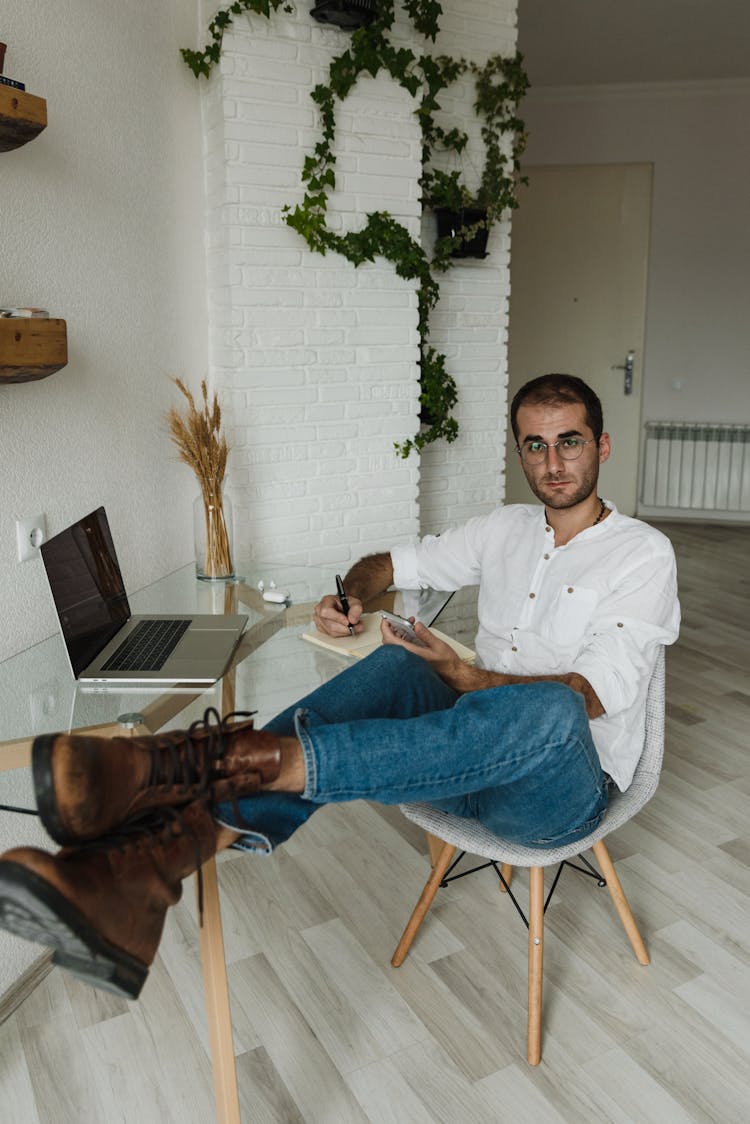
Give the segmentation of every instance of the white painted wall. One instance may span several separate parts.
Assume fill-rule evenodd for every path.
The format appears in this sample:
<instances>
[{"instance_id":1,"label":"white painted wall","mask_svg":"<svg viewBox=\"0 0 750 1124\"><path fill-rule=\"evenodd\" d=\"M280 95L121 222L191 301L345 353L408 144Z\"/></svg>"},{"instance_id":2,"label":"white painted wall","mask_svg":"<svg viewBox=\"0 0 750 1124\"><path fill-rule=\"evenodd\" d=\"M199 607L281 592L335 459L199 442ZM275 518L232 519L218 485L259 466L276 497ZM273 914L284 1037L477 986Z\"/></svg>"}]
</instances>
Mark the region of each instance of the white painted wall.
<instances>
[{"instance_id":1,"label":"white painted wall","mask_svg":"<svg viewBox=\"0 0 750 1124\"><path fill-rule=\"evenodd\" d=\"M57 630L40 561L20 565L15 558L15 518L45 512L51 534L102 502L108 507L127 586L134 590L192 558L191 480L188 470L175 462L162 413L176 395L167 377L175 373L194 381L207 371L202 169L198 91L177 50L196 39L194 1L109 0L61 6L51 0L3 0L0 36L8 45L4 74L25 81L28 91L47 98L49 127L32 143L0 156L0 305L40 305L68 321L69 363L62 371L40 382L0 386L0 660ZM39 954L39 948L0 934L0 995ZM32 819L0 814L0 852L22 842L50 843ZM31 805L27 779L19 773L0 776L0 802Z\"/></svg>"},{"instance_id":2,"label":"white painted wall","mask_svg":"<svg viewBox=\"0 0 750 1124\"><path fill-rule=\"evenodd\" d=\"M432 343L447 356L448 366L460 389L455 415L461 428L457 440L450 445L441 441L423 450L420 489L420 533L436 533L475 514L483 513L502 503L505 490L504 467L507 373L507 309L509 294L509 241L510 219L493 227L488 242L488 258L483 261L461 258L441 282L441 300L431 320ZM454 57L465 57L481 65L494 54L514 54L517 35L515 1L490 3L479 0L454 0L443 5L445 12L436 49ZM471 135L465 167L471 187L477 184L483 161L483 150L477 119L471 111L474 95L473 81L467 77L440 97L446 126L460 126ZM426 237L432 237L432 216L425 216ZM456 165L447 162L446 171Z\"/></svg>"},{"instance_id":3,"label":"white painted wall","mask_svg":"<svg viewBox=\"0 0 750 1124\"><path fill-rule=\"evenodd\" d=\"M51 534L103 501L108 509L128 586L136 589L191 558L190 472L176 463L164 426L163 411L177 396L167 376L201 377L207 358L203 250L202 179L197 89L177 50L196 33L190 3L180 0L160 5L141 0L132 5L106 0L92 7L75 5L63 16L53 0L6 0L3 6L3 38L9 42L4 71L25 81L29 90L47 98L49 125L35 141L2 156L0 303L40 305L68 321L69 364L59 373L41 382L0 386L0 446L4 455L0 483L0 659L54 632L55 622L40 562L16 563L14 518L45 512Z\"/></svg>"},{"instance_id":4,"label":"white painted wall","mask_svg":"<svg viewBox=\"0 0 750 1124\"><path fill-rule=\"evenodd\" d=\"M338 255L317 255L282 221L282 207L302 200L299 168L319 137L318 115L309 90L326 76L329 61L345 49L348 33L314 23L303 5L291 12L239 19L225 38L221 66L202 87L208 170L209 283L212 379L224 398L234 448L229 473L239 555L345 565L359 556L494 506L502 497L508 239L506 226L492 232L489 259L479 264L460 263L444 283L442 300L432 319L433 343L445 350L459 386L460 440L402 460L392 449L418 428L418 343L415 287L383 260L357 268ZM329 224L339 230L354 229L364 211L386 209L416 237L420 237L420 134L411 97L386 75L363 77L337 112L337 184L329 205ZM440 41L433 47L416 34L398 3L392 39L418 51L424 47L481 62L494 53L512 53L516 41L515 0L446 0ZM473 86L466 81L443 99L446 119L473 129ZM483 158L474 153L477 176Z\"/></svg>"},{"instance_id":5,"label":"white painted wall","mask_svg":"<svg viewBox=\"0 0 750 1124\"><path fill-rule=\"evenodd\" d=\"M329 60L346 48L346 33L317 25L302 5L293 12L240 20L225 39L220 72L214 72L204 91L204 127L209 146L209 282L212 376L225 404L233 448L229 473L239 552L243 557L285 558L340 567L350 559L384 546L384 536L402 537L416 529L418 460L399 461L392 445L413 433L418 391L415 285L395 277L393 268L383 260L356 268L338 254L314 255L300 236L283 222L282 207L302 200L300 168L319 136L318 116L309 92L324 76ZM340 110L336 141L338 178L328 220L338 231L354 228L364 210L386 209L417 235L421 213L415 185L419 175L420 138L410 96L386 77L362 79Z\"/></svg>"},{"instance_id":6,"label":"white painted wall","mask_svg":"<svg viewBox=\"0 0 750 1124\"><path fill-rule=\"evenodd\" d=\"M750 422L750 318L748 314L750 243L747 188L750 181L750 147L747 143L747 123L750 118L750 82L741 80L730 82L531 90L523 109L530 135L525 161L529 164L652 162L655 167L644 367L643 419L652 420Z\"/></svg>"}]
</instances>

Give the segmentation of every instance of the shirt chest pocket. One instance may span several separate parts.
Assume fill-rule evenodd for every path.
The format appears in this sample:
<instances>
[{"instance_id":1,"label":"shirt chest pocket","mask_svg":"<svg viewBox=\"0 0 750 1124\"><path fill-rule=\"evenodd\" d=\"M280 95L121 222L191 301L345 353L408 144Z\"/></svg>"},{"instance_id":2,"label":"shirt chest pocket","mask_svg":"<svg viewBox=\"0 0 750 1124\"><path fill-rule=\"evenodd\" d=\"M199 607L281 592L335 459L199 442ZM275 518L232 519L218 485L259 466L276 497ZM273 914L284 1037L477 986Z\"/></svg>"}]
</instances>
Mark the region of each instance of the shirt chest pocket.
<instances>
[{"instance_id":1,"label":"shirt chest pocket","mask_svg":"<svg viewBox=\"0 0 750 1124\"><path fill-rule=\"evenodd\" d=\"M579 646L598 602L598 592L581 586L563 585L554 593L549 608L540 624L540 632L555 644L566 649Z\"/></svg>"}]
</instances>

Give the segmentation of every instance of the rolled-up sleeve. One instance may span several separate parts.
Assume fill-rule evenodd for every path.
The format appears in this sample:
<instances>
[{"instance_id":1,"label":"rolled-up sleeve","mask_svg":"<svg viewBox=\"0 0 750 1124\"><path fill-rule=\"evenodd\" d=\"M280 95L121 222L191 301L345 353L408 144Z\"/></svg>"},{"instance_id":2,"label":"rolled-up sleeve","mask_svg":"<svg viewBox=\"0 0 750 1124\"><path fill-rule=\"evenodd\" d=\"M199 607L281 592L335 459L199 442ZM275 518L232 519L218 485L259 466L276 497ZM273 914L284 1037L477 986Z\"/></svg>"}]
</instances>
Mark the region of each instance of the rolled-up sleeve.
<instances>
[{"instance_id":1,"label":"rolled-up sleeve","mask_svg":"<svg viewBox=\"0 0 750 1124\"><path fill-rule=\"evenodd\" d=\"M412 544L400 544L390 548L390 553L393 570L393 583L397 589L412 590L423 588L423 584L419 580L417 561L417 547Z\"/></svg>"},{"instance_id":2,"label":"rolled-up sleeve","mask_svg":"<svg viewBox=\"0 0 750 1124\"><path fill-rule=\"evenodd\" d=\"M482 556L487 531L488 518L474 517L461 526L449 529L440 535L426 535L418 545L402 545L391 548L390 552L394 571L394 585L402 589L432 588L438 590L457 590L463 587L480 584Z\"/></svg>"}]
</instances>

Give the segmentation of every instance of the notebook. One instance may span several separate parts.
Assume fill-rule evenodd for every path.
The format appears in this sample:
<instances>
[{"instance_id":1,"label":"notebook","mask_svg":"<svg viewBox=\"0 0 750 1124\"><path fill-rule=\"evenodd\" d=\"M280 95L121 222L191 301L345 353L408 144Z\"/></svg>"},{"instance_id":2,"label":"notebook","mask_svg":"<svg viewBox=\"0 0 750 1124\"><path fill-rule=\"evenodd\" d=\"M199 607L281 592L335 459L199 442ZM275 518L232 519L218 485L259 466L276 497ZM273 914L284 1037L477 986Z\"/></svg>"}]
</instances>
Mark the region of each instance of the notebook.
<instances>
[{"instance_id":1,"label":"notebook","mask_svg":"<svg viewBox=\"0 0 750 1124\"><path fill-rule=\"evenodd\" d=\"M332 637L313 629L302 634L303 639L328 650L340 653L352 659L361 659L368 655L382 644L381 623L381 612L363 613L361 620L365 630L353 636ZM464 662L473 663L476 655L471 649L431 626L431 632L452 647Z\"/></svg>"},{"instance_id":2,"label":"notebook","mask_svg":"<svg viewBox=\"0 0 750 1124\"><path fill-rule=\"evenodd\" d=\"M137 615L131 613L106 513L102 506L42 544L40 549L61 631L74 677L82 683L122 683L208 685L216 681L225 670L247 622L247 615L182 614L178 613Z\"/></svg>"}]
</instances>

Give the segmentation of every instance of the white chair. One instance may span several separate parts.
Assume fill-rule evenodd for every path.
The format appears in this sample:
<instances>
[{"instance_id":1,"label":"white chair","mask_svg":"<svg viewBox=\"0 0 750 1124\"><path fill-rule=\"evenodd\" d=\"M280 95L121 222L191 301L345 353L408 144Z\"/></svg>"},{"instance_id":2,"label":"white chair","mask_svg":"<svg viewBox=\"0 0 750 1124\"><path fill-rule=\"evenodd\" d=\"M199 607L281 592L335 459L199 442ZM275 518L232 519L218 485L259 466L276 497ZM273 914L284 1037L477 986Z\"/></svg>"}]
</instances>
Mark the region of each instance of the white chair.
<instances>
[{"instance_id":1,"label":"white chair","mask_svg":"<svg viewBox=\"0 0 750 1124\"><path fill-rule=\"evenodd\" d=\"M613 901L639 963L648 965L650 960L604 842L605 837L632 818L653 796L658 784L664 749L664 651L660 648L648 689L644 746L632 783L624 793L614 788L607 809L597 828L587 836L573 844L547 849L533 849L508 842L490 832L477 822L440 811L427 804L416 803L401 805L402 814L442 842L439 852L431 846L434 862L433 869L391 961L396 968L402 964L443 880L457 850L482 857L501 864L501 879L506 889L514 865L529 868L528 949L529 953L527 1058L530 1064L537 1065L541 1059L541 1023L544 921L544 867L565 862L592 848Z\"/></svg>"}]
</instances>

